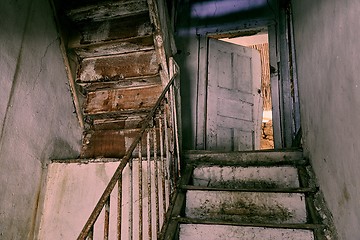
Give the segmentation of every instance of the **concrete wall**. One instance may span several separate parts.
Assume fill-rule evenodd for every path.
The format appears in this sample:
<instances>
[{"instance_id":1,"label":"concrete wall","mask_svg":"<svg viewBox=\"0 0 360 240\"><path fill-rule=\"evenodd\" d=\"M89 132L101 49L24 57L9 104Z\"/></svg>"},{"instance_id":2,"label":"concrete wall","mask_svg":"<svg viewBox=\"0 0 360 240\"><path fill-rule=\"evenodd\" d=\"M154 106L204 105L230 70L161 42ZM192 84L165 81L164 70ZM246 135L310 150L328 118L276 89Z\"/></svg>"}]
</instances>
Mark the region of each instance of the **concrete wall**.
<instances>
[{"instance_id":1,"label":"concrete wall","mask_svg":"<svg viewBox=\"0 0 360 240\"><path fill-rule=\"evenodd\" d=\"M0 74L0 194L0 239L32 239L38 203L41 198L41 192L43 169L50 158L73 158L79 155L81 135L81 131L75 115L64 66L59 46L59 42L51 9L48 0L24 0L14 1L6 0L0 2Z\"/></svg>"},{"instance_id":2,"label":"concrete wall","mask_svg":"<svg viewBox=\"0 0 360 240\"><path fill-rule=\"evenodd\" d=\"M341 1L333 0L293 0L295 36L301 108L302 125L305 154L310 157L321 187L329 207L332 212L340 239L352 240L359 239L360 233L360 210L359 206L360 200L360 162L359 158L360 154L359 128L360 118L360 69L359 65L360 39L359 17L360 9L360 2L356 0L345 0Z\"/></svg>"}]
</instances>

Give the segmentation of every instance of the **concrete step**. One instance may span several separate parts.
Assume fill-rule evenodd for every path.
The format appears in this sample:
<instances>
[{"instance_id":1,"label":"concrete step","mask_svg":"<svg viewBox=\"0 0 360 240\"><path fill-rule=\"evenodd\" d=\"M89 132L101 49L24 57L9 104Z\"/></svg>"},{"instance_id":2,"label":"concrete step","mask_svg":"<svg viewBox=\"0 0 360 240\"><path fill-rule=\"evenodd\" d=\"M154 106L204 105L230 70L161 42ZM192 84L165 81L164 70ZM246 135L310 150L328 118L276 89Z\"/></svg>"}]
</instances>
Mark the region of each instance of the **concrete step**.
<instances>
[{"instance_id":1,"label":"concrete step","mask_svg":"<svg viewBox=\"0 0 360 240\"><path fill-rule=\"evenodd\" d=\"M273 150L250 151L238 152L222 152L218 151L196 150L188 151L183 154L188 163L196 165L205 165L212 166L210 165L232 166L269 166L300 165L306 165L309 161L304 160L302 152L296 149L292 150L277 151Z\"/></svg>"},{"instance_id":2,"label":"concrete step","mask_svg":"<svg viewBox=\"0 0 360 240\"><path fill-rule=\"evenodd\" d=\"M193 172L193 186L200 186L222 188L240 189L247 188L258 188L262 189L277 188L298 188L299 184L297 168L292 166L270 167L247 167L225 166L202 166L200 165L195 168Z\"/></svg>"},{"instance_id":3,"label":"concrete step","mask_svg":"<svg viewBox=\"0 0 360 240\"><path fill-rule=\"evenodd\" d=\"M185 216L187 217L201 219L213 219L233 222L266 223L306 223L307 217L305 202L305 195L302 193L284 193L262 192L221 191L188 190L186 194L186 199Z\"/></svg>"},{"instance_id":4,"label":"concrete step","mask_svg":"<svg viewBox=\"0 0 360 240\"><path fill-rule=\"evenodd\" d=\"M268 228L262 227L235 226L225 225L217 225L195 224L180 224L179 240L200 240L204 239L209 240L260 240L313 240L314 238L312 230L294 229Z\"/></svg>"}]
</instances>

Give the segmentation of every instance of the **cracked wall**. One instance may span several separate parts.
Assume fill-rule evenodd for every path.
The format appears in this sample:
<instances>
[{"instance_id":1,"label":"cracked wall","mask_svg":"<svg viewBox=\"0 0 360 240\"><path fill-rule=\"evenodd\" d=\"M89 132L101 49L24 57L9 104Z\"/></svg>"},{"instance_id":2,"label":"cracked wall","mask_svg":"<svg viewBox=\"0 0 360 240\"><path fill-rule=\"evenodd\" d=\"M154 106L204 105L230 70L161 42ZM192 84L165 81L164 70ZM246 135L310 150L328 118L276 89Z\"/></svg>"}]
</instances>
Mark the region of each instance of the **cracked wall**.
<instances>
[{"instance_id":1,"label":"cracked wall","mask_svg":"<svg viewBox=\"0 0 360 240\"><path fill-rule=\"evenodd\" d=\"M36 223L38 208L42 198L41 193L46 166L51 158L73 158L79 155L81 135L81 130L75 114L64 65L60 50L58 37L51 8L48 0L16 1L5 0L1 2L0 13L0 48L1 52L0 65L0 188L0 239L32 239L34 235L34 227Z\"/></svg>"}]
</instances>

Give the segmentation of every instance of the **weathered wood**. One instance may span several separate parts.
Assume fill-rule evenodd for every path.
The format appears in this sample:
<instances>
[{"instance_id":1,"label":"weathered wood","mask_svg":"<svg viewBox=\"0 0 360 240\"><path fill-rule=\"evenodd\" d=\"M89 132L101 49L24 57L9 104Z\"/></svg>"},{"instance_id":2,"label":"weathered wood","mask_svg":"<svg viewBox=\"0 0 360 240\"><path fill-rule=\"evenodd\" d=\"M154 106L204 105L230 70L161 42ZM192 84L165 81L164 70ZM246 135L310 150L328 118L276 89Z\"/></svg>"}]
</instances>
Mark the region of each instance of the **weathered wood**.
<instances>
[{"instance_id":1,"label":"weathered wood","mask_svg":"<svg viewBox=\"0 0 360 240\"><path fill-rule=\"evenodd\" d=\"M124 156L126 152L139 134L141 129L137 128L137 129L108 130L103 130L89 131L85 132L83 139L83 144L81 152L81 158L95 158L99 157L112 158L120 158ZM146 155L146 145L147 147L146 137L143 137L141 141L142 145L142 154ZM132 153L133 157L138 155L138 151L137 149ZM159 139L159 132L157 128L157 139ZM153 144L153 140L151 138L150 144L154 145ZM159 144L156 145L159 146Z\"/></svg>"},{"instance_id":2,"label":"weathered wood","mask_svg":"<svg viewBox=\"0 0 360 240\"><path fill-rule=\"evenodd\" d=\"M129 111L135 110L134 111L147 109L152 108L155 104L162 91L162 85L155 85L157 86L152 86L140 88L114 89L91 92L87 93L87 101L84 107L84 114L93 114L114 112Z\"/></svg>"},{"instance_id":3,"label":"weathered wood","mask_svg":"<svg viewBox=\"0 0 360 240\"><path fill-rule=\"evenodd\" d=\"M154 44L152 35L147 35L145 36L124 39L120 39L104 42L92 44L81 44L79 38L74 38L69 42L68 47L73 48L76 54L81 58L86 58L104 56L120 54L128 53L138 51L154 50Z\"/></svg>"},{"instance_id":4,"label":"weathered wood","mask_svg":"<svg viewBox=\"0 0 360 240\"><path fill-rule=\"evenodd\" d=\"M101 21L106 19L115 18L122 16L134 15L148 11L146 0L121 0L123 1L104 2L100 2L96 4L88 5L81 6L77 8L68 10L66 14L71 20L75 22L88 21Z\"/></svg>"},{"instance_id":5,"label":"weathered wood","mask_svg":"<svg viewBox=\"0 0 360 240\"><path fill-rule=\"evenodd\" d=\"M209 39L207 103L207 119L206 123L207 129L206 149L213 150L226 150L230 151L249 150L255 150L260 149L261 126L262 114L262 99L259 91L261 87L260 54L256 50L224 42L214 39Z\"/></svg>"},{"instance_id":6,"label":"weathered wood","mask_svg":"<svg viewBox=\"0 0 360 240\"><path fill-rule=\"evenodd\" d=\"M147 51L145 52L137 52L126 54L119 55L108 57L102 57L96 58L84 59L81 64L81 68L78 73L78 82L108 81L116 81L120 80L124 78L137 77L158 74L158 65L156 56L155 51Z\"/></svg>"},{"instance_id":7,"label":"weathered wood","mask_svg":"<svg viewBox=\"0 0 360 240\"><path fill-rule=\"evenodd\" d=\"M118 117L114 118L98 119L94 119L93 121L93 125L92 125L94 130L115 130L126 129L137 128L141 127L141 126L143 122L146 117L146 114L137 113L136 115L132 114L132 115Z\"/></svg>"},{"instance_id":8,"label":"weathered wood","mask_svg":"<svg viewBox=\"0 0 360 240\"><path fill-rule=\"evenodd\" d=\"M136 17L132 16L122 17L124 18L110 19L105 21L88 23L89 22L81 23L77 24L77 28L80 34L80 44L91 44L109 41L113 40L144 36L152 34L152 28L149 17L148 12L137 15Z\"/></svg>"},{"instance_id":9,"label":"weathered wood","mask_svg":"<svg viewBox=\"0 0 360 240\"><path fill-rule=\"evenodd\" d=\"M156 75L152 76L148 76L132 78L121 79L117 81L95 82L86 83L78 82L78 86L79 84L84 90L89 91L94 91L104 89L114 89L123 88L136 87L154 85L159 85L161 84L161 80L159 75Z\"/></svg>"}]
</instances>

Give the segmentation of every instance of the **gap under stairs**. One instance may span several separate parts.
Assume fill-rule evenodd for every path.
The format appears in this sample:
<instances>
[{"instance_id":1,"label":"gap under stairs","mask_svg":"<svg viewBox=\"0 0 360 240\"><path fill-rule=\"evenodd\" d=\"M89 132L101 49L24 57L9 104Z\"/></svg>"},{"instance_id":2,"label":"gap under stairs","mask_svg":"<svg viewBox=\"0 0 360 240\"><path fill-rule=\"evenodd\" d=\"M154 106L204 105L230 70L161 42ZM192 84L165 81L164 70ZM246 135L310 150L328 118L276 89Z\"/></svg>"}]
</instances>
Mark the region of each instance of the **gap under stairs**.
<instances>
[{"instance_id":1,"label":"gap under stairs","mask_svg":"<svg viewBox=\"0 0 360 240\"><path fill-rule=\"evenodd\" d=\"M304 159L301 151L271 151L237 152L225 153L205 151L190 151L185 154L187 165L185 169L178 194L169 217L171 219L162 239L171 240L177 239L184 240L198 240L202 239L213 240L241 240L251 240L255 239L270 240L283 240L287 239L298 240L314 240L325 239L323 235L323 226L320 222L313 201L313 196L318 190L312 178L308 161Z\"/></svg>"}]
</instances>

